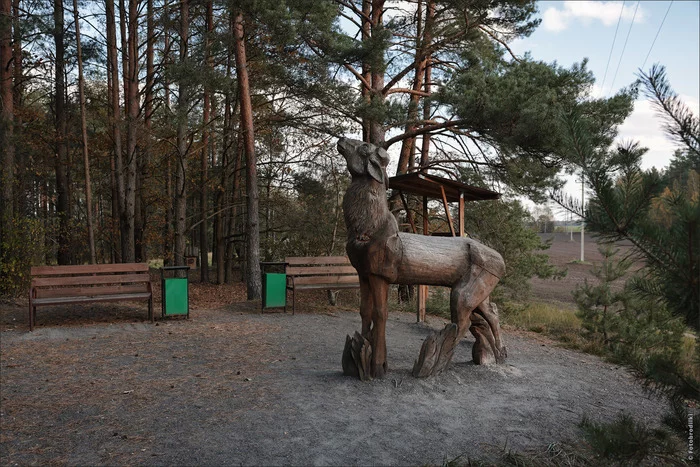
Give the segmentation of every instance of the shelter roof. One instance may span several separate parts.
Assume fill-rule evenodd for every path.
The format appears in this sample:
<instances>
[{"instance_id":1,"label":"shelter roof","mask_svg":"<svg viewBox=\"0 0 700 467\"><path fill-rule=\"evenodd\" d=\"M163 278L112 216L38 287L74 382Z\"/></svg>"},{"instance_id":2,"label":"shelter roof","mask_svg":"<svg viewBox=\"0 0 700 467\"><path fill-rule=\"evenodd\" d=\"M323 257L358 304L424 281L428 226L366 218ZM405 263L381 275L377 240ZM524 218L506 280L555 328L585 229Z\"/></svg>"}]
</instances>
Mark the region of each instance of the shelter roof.
<instances>
[{"instance_id":1,"label":"shelter roof","mask_svg":"<svg viewBox=\"0 0 700 467\"><path fill-rule=\"evenodd\" d=\"M442 199L441 187L443 187L448 202L455 202L459 201L460 193L464 193L464 201L489 200L499 199L501 194L487 189L469 185L453 180L421 172L412 172L412 173L400 175L389 178L389 187L407 193L425 196L432 198Z\"/></svg>"}]
</instances>

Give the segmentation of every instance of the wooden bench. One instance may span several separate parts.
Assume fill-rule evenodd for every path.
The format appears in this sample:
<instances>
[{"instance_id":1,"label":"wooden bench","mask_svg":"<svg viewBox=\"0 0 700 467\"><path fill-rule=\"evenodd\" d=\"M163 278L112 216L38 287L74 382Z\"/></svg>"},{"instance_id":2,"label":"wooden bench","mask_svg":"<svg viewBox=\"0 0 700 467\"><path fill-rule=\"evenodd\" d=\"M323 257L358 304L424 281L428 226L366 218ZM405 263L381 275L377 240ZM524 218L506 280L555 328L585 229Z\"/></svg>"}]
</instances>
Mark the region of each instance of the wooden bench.
<instances>
[{"instance_id":1,"label":"wooden bench","mask_svg":"<svg viewBox=\"0 0 700 467\"><path fill-rule=\"evenodd\" d=\"M295 312L295 295L297 290L323 289L334 290L360 287L358 274L346 256L326 256L324 257L285 257L285 270L287 277L287 290L292 290L293 315Z\"/></svg>"},{"instance_id":2,"label":"wooden bench","mask_svg":"<svg viewBox=\"0 0 700 467\"><path fill-rule=\"evenodd\" d=\"M29 295L29 320L30 332L34 328L36 317L36 310L37 306L76 304L94 302L111 301L148 300L148 317L153 323L153 298L148 265L144 263L126 263L118 264L81 265L69 266L49 266L31 267L32 280Z\"/></svg>"}]
</instances>

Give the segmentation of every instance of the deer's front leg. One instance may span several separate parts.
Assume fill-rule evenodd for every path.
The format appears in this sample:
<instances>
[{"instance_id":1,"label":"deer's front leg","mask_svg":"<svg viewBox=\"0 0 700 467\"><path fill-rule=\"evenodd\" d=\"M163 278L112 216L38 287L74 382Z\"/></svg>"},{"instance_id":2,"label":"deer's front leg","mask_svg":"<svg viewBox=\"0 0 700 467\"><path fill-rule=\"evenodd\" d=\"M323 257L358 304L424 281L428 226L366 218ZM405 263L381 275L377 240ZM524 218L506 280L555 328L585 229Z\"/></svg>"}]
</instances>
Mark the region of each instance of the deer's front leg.
<instances>
[{"instance_id":1,"label":"deer's front leg","mask_svg":"<svg viewBox=\"0 0 700 467\"><path fill-rule=\"evenodd\" d=\"M379 276L371 275L369 279L369 286L372 303L372 318L373 326L370 340L372 347L371 373L374 378L383 378L388 369L387 365L386 338L386 324L388 316L388 308L387 304L389 283L384 279Z\"/></svg>"},{"instance_id":2,"label":"deer's front leg","mask_svg":"<svg viewBox=\"0 0 700 467\"><path fill-rule=\"evenodd\" d=\"M370 338L370 333L372 321L373 307L373 299L370 288L368 277L360 277L359 281L360 283L360 311L362 326L362 336L368 339Z\"/></svg>"}]
</instances>

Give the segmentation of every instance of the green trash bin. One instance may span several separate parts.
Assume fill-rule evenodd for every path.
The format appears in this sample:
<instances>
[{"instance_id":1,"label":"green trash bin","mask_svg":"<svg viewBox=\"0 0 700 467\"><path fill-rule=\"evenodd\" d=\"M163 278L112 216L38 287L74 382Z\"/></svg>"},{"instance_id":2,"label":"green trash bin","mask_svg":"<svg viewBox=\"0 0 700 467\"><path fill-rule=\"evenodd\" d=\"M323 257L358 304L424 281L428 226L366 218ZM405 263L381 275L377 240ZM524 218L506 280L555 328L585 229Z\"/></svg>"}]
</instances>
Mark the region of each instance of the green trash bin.
<instances>
[{"instance_id":1,"label":"green trash bin","mask_svg":"<svg viewBox=\"0 0 700 467\"><path fill-rule=\"evenodd\" d=\"M277 308L284 307L286 312L286 273L265 272L265 268L271 266L284 267L287 263L279 262L261 262L262 282L262 310L273 308Z\"/></svg>"},{"instance_id":2,"label":"green trash bin","mask_svg":"<svg viewBox=\"0 0 700 467\"><path fill-rule=\"evenodd\" d=\"M179 316L185 316L189 319L189 305L188 282L187 271L189 271L189 266L173 266L171 267L162 267L161 272L162 300L162 317ZM185 277L165 277L167 272L174 272L180 270L185 271Z\"/></svg>"}]
</instances>

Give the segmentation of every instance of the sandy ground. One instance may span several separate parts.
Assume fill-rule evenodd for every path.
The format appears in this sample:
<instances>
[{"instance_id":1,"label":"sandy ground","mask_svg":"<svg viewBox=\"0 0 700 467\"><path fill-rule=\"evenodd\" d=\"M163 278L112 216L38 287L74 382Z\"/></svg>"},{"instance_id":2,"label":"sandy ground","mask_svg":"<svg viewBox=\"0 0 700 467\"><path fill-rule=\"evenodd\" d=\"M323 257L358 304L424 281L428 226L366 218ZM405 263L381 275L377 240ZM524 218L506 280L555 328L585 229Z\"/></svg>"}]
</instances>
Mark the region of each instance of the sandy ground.
<instances>
[{"instance_id":1,"label":"sandy ground","mask_svg":"<svg viewBox=\"0 0 700 467\"><path fill-rule=\"evenodd\" d=\"M438 377L418 381L409 373L422 341L433 328L442 328L443 320L431 317L428 324L416 324L411 313L391 313L387 331L390 371L386 379L364 383L341 375L340 360L345 338L361 326L358 313L329 308L327 313L261 313L246 302L213 309L193 310L191 320L160 321L155 325L145 322L143 304L123 305L125 311L111 322L80 322L58 326L39 316L40 326L33 334L13 321L25 315L21 308L0 305L4 321L0 345L0 464L5 465L59 464L82 465L433 465L461 456L491 458L504 450L545 449L547 444L577 437L577 424L584 413L597 420L609 420L623 410L646 422L656 423L664 407L661 401L649 397L627 371L588 355L564 350L539 337L505 331L509 357L505 365L482 367L471 364L471 339L460 343L452 366Z\"/></svg>"}]
</instances>

